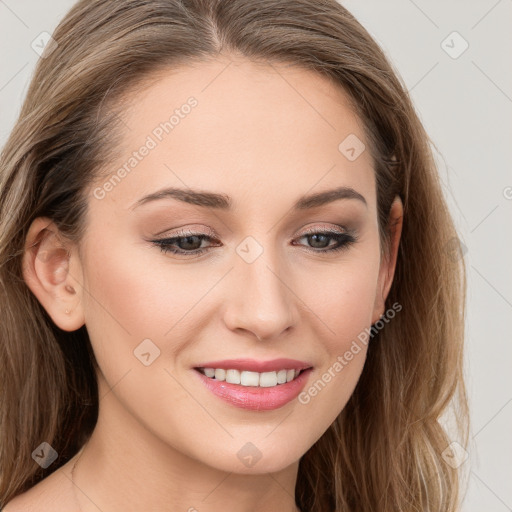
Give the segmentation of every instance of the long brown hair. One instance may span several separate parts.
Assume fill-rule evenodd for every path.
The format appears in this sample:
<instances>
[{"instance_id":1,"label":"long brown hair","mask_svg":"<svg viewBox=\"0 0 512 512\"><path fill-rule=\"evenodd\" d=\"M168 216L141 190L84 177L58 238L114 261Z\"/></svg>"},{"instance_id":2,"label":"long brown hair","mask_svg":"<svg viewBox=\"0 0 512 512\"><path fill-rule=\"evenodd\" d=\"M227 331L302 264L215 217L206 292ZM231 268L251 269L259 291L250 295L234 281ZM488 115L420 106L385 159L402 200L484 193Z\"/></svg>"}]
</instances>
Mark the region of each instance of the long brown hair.
<instances>
[{"instance_id":1,"label":"long brown hair","mask_svg":"<svg viewBox=\"0 0 512 512\"><path fill-rule=\"evenodd\" d=\"M67 462L83 445L95 427L98 411L96 363L85 326L73 332L60 331L23 281L21 263L27 231L33 219L41 215L52 219L64 235L78 243L83 235L89 187L112 157L122 127L120 123L121 99L155 72L195 60L214 59L220 52L297 65L329 77L348 94L363 125L374 161L381 246L385 251L389 239L388 216L393 197L399 194L404 205L404 220L395 276L386 304L400 303L402 311L371 339L363 372L347 405L327 431L300 459L295 501L303 512L354 511L450 512L457 510L461 492L459 472L444 461L443 453L454 438L465 448L469 429L467 398L463 377L463 348L466 282L465 266L455 228L441 189L429 139L415 111L404 84L375 41L344 7L332 0L81 0L70 10L52 35L56 42L39 61L20 114L0 157L0 500L3 505ZM58 452L58 459L45 470L35 464L30 454L44 440ZM451 438L438 421L451 403L458 404L455 437Z\"/></svg>"}]
</instances>

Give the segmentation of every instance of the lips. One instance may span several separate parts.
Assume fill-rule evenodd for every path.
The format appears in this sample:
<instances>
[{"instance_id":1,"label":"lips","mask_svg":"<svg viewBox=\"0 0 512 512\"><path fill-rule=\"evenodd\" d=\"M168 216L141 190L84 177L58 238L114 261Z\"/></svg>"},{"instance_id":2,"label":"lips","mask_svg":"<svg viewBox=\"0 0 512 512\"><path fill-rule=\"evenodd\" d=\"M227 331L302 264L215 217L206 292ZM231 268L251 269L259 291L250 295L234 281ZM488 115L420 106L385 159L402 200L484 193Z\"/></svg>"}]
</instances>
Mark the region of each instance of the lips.
<instances>
[{"instance_id":1,"label":"lips","mask_svg":"<svg viewBox=\"0 0 512 512\"><path fill-rule=\"evenodd\" d=\"M253 359L238 359L209 361L203 362L194 366L194 368L212 368L229 370L233 369L241 371L250 371L259 373L277 371L284 369L292 369L301 370L311 368L312 364L308 362L286 358L277 359L266 361L261 361Z\"/></svg>"},{"instance_id":2,"label":"lips","mask_svg":"<svg viewBox=\"0 0 512 512\"><path fill-rule=\"evenodd\" d=\"M313 370L310 368L303 371L292 381L270 387L253 387L234 384L208 377L197 371L193 372L194 378L199 379L200 383L206 387L211 393L226 403L237 408L254 411L267 411L281 408L290 403L298 396L305 386Z\"/></svg>"}]
</instances>

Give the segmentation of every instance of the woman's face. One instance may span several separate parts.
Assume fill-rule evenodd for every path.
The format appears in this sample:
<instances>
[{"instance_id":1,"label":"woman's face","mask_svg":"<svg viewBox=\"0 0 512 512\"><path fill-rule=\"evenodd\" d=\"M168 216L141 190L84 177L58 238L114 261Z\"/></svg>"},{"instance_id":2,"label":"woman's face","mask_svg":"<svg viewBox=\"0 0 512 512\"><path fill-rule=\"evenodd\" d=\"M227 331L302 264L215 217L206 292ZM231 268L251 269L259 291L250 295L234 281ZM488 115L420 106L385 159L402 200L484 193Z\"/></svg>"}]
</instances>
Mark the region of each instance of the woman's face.
<instances>
[{"instance_id":1,"label":"woman's face","mask_svg":"<svg viewBox=\"0 0 512 512\"><path fill-rule=\"evenodd\" d=\"M137 94L122 116L123 141L117 159L90 191L86 234L78 252L74 250L57 286L68 286L50 300L33 288L56 323L66 330L75 330L85 323L100 369L100 419L97 428L150 447L175 451L216 468L236 473L277 471L297 461L328 428L349 400L363 369L367 347L360 336L382 315L394 268L394 257L381 263L373 166L360 123L350 108L346 96L326 79L310 71L275 64L265 65L231 58L175 70ZM274 375L241 374L245 383L259 377L266 386L249 388L239 385L225 399L211 391L196 368L213 361L236 359L268 361L287 357L312 368L301 377L300 385L273 382ZM276 363L280 370L301 367L298 363ZM172 238L165 253L156 240ZM174 193L145 199L166 189L174 189ZM324 194L340 188L339 194ZM67 294L71 285L77 294Z\"/></svg>"}]
</instances>

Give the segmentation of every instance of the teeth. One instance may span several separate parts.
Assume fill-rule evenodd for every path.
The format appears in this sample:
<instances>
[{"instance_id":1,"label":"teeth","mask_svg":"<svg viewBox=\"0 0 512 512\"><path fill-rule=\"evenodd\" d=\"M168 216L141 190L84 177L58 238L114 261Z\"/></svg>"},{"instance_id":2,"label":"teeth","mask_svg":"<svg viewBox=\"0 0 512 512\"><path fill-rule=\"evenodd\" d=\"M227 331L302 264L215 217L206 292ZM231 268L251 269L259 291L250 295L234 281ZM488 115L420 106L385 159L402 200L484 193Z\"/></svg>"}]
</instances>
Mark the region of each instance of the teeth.
<instances>
[{"instance_id":1,"label":"teeth","mask_svg":"<svg viewBox=\"0 0 512 512\"><path fill-rule=\"evenodd\" d=\"M277 372L277 383L280 384L286 383L287 379L286 380L287 374L287 370L281 370Z\"/></svg>"},{"instance_id":2,"label":"teeth","mask_svg":"<svg viewBox=\"0 0 512 512\"><path fill-rule=\"evenodd\" d=\"M241 376L239 370L230 369L226 371L226 376L225 378L226 382L236 384L240 384L241 382Z\"/></svg>"},{"instance_id":3,"label":"teeth","mask_svg":"<svg viewBox=\"0 0 512 512\"><path fill-rule=\"evenodd\" d=\"M214 369L215 373L214 374L216 379L221 381L225 380L226 372L224 369Z\"/></svg>"},{"instance_id":4,"label":"teeth","mask_svg":"<svg viewBox=\"0 0 512 512\"><path fill-rule=\"evenodd\" d=\"M205 375L208 377L213 378L215 375L215 370L212 368L204 368L203 370Z\"/></svg>"},{"instance_id":5,"label":"teeth","mask_svg":"<svg viewBox=\"0 0 512 512\"><path fill-rule=\"evenodd\" d=\"M274 372L264 372L260 374L260 378L259 385L261 387L269 387L276 386L277 384L277 374L274 370Z\"/></svg>"},{"instance_id":6,"label":"teeth","mask_svg":"<svg viewBox=\"0 0 512 512\"><path fill-rule=\"evenodd\" d=\"M245 386L259 386L259 381L260 377L259 373L250 371L242 371L241 374L241 381L240 383Z\"/></svg>"},{"instance_id":7,"label":"teeth","mask_svg":"<svg viewBox=\"0 0 512 512\"><path fill-rule=\"evenodd\" d=\"M209 378L215 378L216 380L223 381L234 384L239 384L243 386L258 387L273 387L279 384L283 384L289 382L299 376L300 370L290 369L283 369L276 372L264 372L260 373L251 371L241 371L234 369L228 369L200 368L199 371Z\"/></svg>"}]
</instances>

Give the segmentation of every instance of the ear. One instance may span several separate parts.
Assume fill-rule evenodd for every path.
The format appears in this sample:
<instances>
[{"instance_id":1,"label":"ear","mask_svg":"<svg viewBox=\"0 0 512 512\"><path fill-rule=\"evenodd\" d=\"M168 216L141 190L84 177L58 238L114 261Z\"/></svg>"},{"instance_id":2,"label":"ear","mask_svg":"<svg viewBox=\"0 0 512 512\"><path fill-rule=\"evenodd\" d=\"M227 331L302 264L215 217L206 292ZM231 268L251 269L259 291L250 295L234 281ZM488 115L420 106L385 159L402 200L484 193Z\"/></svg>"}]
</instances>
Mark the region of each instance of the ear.
<instances>
[{"instance_id":1,"label":"ear","mask_svg":"<svg viewBox=\"0 0 512 512\"><path fill-rule=\"evenodd\" d=\"M385 302L392 284L395 271L398 252L399 243L401 235L403 222L403 205L399 196L396 196L391 206L388 221L388 227L390 238L389 253L381 261L379 273L377 291L375 300L372 324L378 321L381 316L385 313Z\"/></svg>"},{"instance_id":2,"label":"ear","mask_svg":"<svg viewBox=\"0 0 512 512\"><path fill-rule=\"evenodd\" d=\"M76 249L70 244L64 244L65 237L61 236L57 227L50 219L43 217L38 217L32 223L27 234L22 262L22 271L25 282L57 326L66 331L73 331L78 329L85 323L82 305L82 286L72 275L81 273L80 261Z\"/></svg>"}]
</instances>

